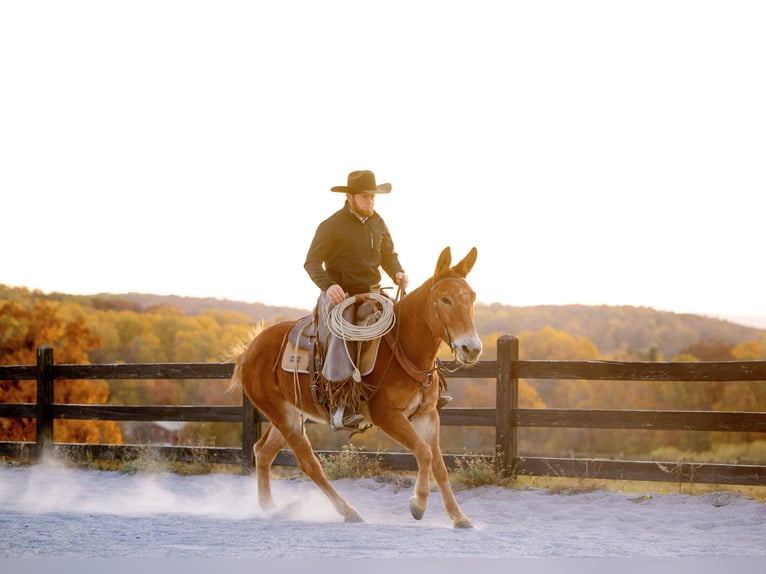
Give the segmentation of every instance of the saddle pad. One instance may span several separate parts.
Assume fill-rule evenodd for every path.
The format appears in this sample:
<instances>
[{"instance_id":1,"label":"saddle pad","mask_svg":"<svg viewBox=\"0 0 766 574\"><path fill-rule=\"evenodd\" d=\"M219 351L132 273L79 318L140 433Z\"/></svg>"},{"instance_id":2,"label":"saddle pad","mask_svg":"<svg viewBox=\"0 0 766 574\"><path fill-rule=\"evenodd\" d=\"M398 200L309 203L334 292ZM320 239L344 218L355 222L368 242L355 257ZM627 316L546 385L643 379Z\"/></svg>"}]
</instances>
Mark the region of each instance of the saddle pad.
<instances>
[{"instance_id":1,"label":"saddle pad","mask_svg":"<svg viewBox=\"0 0 766 574\"><path fill-rule=\"evenodd\" d=\"M303 373L308 373L310 351L307 349L296 347L292 342L288 340L285 346L282 358L282 367L285 371Z\"/></svg>"}]
</instances>

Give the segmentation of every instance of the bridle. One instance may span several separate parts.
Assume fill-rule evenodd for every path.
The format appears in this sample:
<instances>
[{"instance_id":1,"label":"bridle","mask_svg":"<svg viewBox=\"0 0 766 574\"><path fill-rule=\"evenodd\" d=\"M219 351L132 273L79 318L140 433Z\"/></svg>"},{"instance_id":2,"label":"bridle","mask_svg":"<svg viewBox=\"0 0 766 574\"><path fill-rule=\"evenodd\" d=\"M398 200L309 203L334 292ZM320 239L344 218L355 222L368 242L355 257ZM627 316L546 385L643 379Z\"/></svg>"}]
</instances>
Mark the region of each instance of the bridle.
<instances>
[{"instance_id":1,"label":"bridle","mask_svg":"<svg viewBox=\"0 0 766 574\"><path fill-rule=\"evenodd\" d=\"M399 329L401 322L396 320L395 335L391 335L391 330L384 337L391 349L392 353L380 379L384 379L394 357L404 371L412 378L421 383L423 388L427 388L433 383L433 373L443 371L453 373L460 369L460 365L452 370L448 369L437 359L432 368L423 370L414 365L401 348L399 344ZM438 285L445 281L453 280L464 281L462 277L445 277L435 282L430 289L429 294L431 301L428 307L432 306L437 319L441 322L441 326L454 357L457 359L454 341L444 320L440 315L434 291ZM399 288L396 295L396 302L400 303L405 291ZM431 315L429 314L427 320L431 328Z\"/></svg>"},{"instance_id":2,"label":"bridle","mask_svg":"<svg viewBox=\"0 0 766 574\"><path fill-rule=\"evenodd\" d=\"M436 300L434 291L440 283L451 280L456 281L464 281L463 277L445 277L435 282L430 291L430 295L435 315L437 319L441 322L441 326L454 358L457 359L457 355L454 341L448 328L446 323L439 313L438 304ZM454 370L449 372L455 372ZM430 315L429 320L430 322Z\"/></svg>"}]
</instances>

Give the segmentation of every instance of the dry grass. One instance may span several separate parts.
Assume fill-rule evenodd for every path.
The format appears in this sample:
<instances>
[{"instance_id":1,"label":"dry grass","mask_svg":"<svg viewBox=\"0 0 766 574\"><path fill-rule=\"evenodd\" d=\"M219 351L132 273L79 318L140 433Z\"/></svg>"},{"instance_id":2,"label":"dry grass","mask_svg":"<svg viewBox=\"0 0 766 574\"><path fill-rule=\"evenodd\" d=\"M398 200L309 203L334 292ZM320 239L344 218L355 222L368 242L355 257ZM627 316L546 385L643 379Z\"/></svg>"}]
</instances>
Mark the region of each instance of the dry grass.
<instances>
[{"instance_id":1,"label":"dry grass","mask_svg":"<svg viewBox=\"0 0 766 574\"><path fill-rule=\"evenodd\" d=\"M376 456L372 457L361 453L361 447L356 447L352 444L348 444L343 446L341 450L335 453L318 456L326 475L331 480L346 478L367 478L382 475L389 474L389 472L384 466L380 457Z\"/></svg>"},{"instance_id":2,"label":"dry grass","mask_svg":"<svg viewBox=\"0 0 766 574\"><path fill-rule=\"evenodd\" d=\"M553 494L573 494L603 490L607 490L632 494L644 494L651 493L660 495L673 494L702 495L717 492L731 492L759 502L766 502L766 486L753 486L743 485L690 483L681 485L677 482L643 481L604 479L555 477L517 476L515 487L520 488L537 488L549 490Z\"/></svg>"},{"instance_id":3,"label":"dry grass","mask_svg":"<svg viewBox=\"0 0 766 574\"><path fill-rule=\"evenodd\" d=\"M503 472L501 462L497 460L492 460L476 454L468 454L455 460L456 467L451 474L451 481L456 490L475 488L486 485L513 488L516 482L515 477L509 476Z\"/></svg>"}]
</instances>

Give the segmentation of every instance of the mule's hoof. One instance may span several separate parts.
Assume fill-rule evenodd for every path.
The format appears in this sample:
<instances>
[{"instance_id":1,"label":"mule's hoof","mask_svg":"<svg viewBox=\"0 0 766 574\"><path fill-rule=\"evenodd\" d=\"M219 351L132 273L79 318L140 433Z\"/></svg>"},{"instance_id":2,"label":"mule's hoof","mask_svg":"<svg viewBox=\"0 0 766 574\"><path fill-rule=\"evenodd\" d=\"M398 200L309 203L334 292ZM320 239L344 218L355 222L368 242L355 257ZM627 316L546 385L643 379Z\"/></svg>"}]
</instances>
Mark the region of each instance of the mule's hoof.
<instances>
[{"instance_id":1,"label":"mule's hoof","mask_svg":"<svg viewBox=\"0 0 766 574\"><path fill-rule=\"evenodd\" d=\"M453 528L468 529L472 529L473 525L468 517L463 516L453 521Z\"/></svg>"},{"instance_id":2,"label":"mule's hoof","mask_svg":"<svg viewBox=\"0 0 766 574\"><path fill-rule=\"evenodd\" d=\"M421 520L423 517L426 509L424 507L422 508L416 504L416 500L417 500L415 496L410 498L410 510L413 517L417 520Z\"/></svg>"},{"instance_id":3,"label":"mule's hoof","mask_svg":"<svg viewBox=\"0 0 766 574\"><path fill-rule=\"evenodd\" d=\"M355 512L355 513L348 515L344 517L344 521L347 523L362 523L365 521L364 520L359 514Z\"/></svg>"}]
</instances>

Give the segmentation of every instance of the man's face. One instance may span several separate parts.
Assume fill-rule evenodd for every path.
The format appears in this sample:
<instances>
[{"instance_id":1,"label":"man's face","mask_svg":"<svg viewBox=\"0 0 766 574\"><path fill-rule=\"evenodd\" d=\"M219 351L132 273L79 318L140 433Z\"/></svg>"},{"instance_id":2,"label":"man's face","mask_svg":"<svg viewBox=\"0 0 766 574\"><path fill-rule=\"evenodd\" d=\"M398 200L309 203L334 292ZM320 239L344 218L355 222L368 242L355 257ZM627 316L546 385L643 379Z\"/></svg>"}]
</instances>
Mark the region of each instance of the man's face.
<instances>
[{"instance_id":1,"label":"man's face","mask_svg":"<svg viewBox=\"0 0 766 574\"><path fill-rule=\"evenodd\" d=\"M347 199L352 210L358 215L362 217L369 217L374 213L375 193L357 193L355 194L347 194Z\"/></svg>"}]
</instances>

